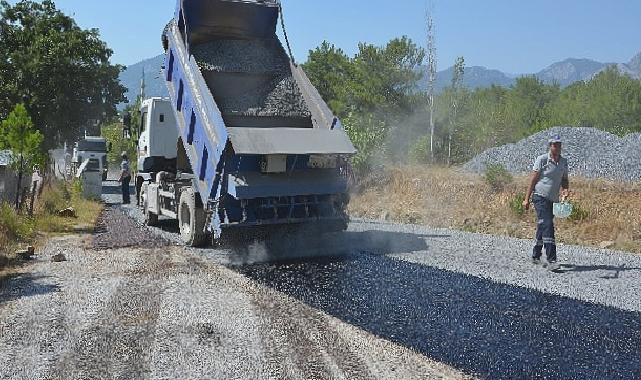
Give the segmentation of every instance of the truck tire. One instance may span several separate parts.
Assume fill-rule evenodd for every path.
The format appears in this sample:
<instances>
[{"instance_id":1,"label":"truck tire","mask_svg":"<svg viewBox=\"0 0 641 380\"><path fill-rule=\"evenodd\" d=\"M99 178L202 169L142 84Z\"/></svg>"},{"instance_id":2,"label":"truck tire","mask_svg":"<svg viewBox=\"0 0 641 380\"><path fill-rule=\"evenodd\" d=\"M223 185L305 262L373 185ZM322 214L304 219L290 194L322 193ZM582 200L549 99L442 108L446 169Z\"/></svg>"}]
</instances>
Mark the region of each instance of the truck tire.
<instances>
[{"instance_id":1,"label":"truck tire","mask_svg":"<svg viewBox=\"0 0 641 380\"><path fill-rule=\"evenodd\" d=\"M207 241L207 234L205 230L206 215L204 209L197 206L197 196L192 188L187 188L181 193L178 211L178 219L181 237L184 243L191 247L202 247Z\"/></svg>"},{"instance_id":2,"label":"truck tire","mask_svg":"<svg viewBox=\"0 0 641 380\"><path fill-rule=\"evenodd\" d=\"M158 224L158 215L150 211L149 212L147 196L143 194L143 213L145 222L147 226L157 226Z\"/></svg>"}]
</instances>

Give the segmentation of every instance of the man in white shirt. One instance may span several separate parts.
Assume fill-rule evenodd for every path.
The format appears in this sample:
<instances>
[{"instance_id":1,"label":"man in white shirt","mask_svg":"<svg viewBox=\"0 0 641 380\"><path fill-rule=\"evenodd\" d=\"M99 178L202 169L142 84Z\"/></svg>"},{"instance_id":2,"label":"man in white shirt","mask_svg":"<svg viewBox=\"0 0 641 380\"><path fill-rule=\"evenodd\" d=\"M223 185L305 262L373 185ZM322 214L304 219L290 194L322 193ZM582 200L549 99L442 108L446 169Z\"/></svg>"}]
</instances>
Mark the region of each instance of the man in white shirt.
<instances>
[{"instance_id":1,"label":"man in white shirt","mask_svg":"<svg viewBox=\"0 0 641 380\"><path fill-rule=\"evenodd\" d=\"M130 187L131 175L128 158L128 157L125 151L121 155L122 160L121 164L121 168L119 180L118 180L121 184L121 188L123 199L123 204L130 204Z\"/></svg>"},{"instance_id":2,"label":"man in white shirt","mask_svg":"<svg viewBox=\"0 0 641 380\"><path fill-rule=\"evenodd\" d=\"M564 200L568 197L569 193L568 164L567 159L561 155L562 143L560 136L556 135L549 139L549 152L538 157L535 161L530 183L523 206L527 210L530 206L530 202L534 203L537 214L537 224L536 241L533 251L532 259L535 264L539 264L544 246L546 252L548 268L553 271L558 270L553 210L553 204L559 202L561 193Z\"/></svg>"}]
</instances>

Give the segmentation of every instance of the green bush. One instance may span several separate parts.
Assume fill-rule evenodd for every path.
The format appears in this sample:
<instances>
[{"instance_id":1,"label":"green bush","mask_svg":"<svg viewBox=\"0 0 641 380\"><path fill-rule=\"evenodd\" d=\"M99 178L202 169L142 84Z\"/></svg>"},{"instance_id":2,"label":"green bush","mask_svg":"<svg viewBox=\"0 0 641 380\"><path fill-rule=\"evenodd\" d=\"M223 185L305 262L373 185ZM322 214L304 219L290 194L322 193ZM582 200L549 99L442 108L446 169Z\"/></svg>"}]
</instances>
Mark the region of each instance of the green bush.
<instances>
[{"instance_id":1,"label":"green bush","mask_svg":"<svg viewBox=\"0 0 641 380\"><path fill-rule=\"evenodd\" d=\"M513 180L512 176L503 165L499 164L489 164L486 168L484 178L487 184L495 191L499 192L504 190L506 186L510 184Z\"/></svg>"},{"instance_id":2,"label":"green bush","mask_svg":"<svg viewBox=\"0 0 641 380\"><path fill-rule=\"evenodd\" d=\"M51 215L55 215L58 211L66 208L70 206L71 195L65 183L53 183L42 191L40 199L41 204L44 212Z\"/></svg>"},{"instance_id":3,"label":"green bush","mask_svg":"<svg viewBox=\"0 0 641 380\"><path fill-rule=\"evenodd\" d=\"M80 198L78 197L82 197L83 193L83 187L82 182L81 180L76 178L72 181L71 186L71 194L75 197Z\"/></svg>"},{"instance_id":4,"label":"green bush","mask_svg":"<svg viewBox=\"0 0 641 380\"><path fill-rule=\"evenodd\" d=\"M0 233L5 233L10 240L25 240L33 234L33 227L30 220L19 215L18 215L13 207L6 203L2 203L0 206Z\"/></svg>"},{"instance_id":5,"label":"green bush","mask_svg":"<svg viewBox=\"0 0 641 380\"><path fill-rule=\"evenodd\" d=\"M375 163L383 157L386 149L385 145L386 129L385 123L377 119L374 115L370 114L359 116L351 112L343 121L346 132L357 150L357 154L351 159L352 165L358 177L367 173Z\"/></svg>"},{"instance_id":6,"label":"green bush","mask_svg":"<svg viewBox=\"0 0 641 380\"><path fill-rule=\"evenodd\" d=\"M582 221L588 219L590 215L590 212L579 203L575 202L572 202L573 208L572 212L569 218L568 219L572 221Z\"/></svg>"},{"instance_id":7,"label":"green bush","mask_svg":"<svg viewBox=\"0 0 641 380\"><path fill-rule=\"evenodd\" d=\"M136 139L127 139L123 138L122 133L123 128L121 124L115 123L102 128L102 136L105 137L111 148L107 154L108 158L109 166L118 167L121 161L121 155L123 151L127 152L130 162L137 162L137 154Z\"/></svg>"},{"instance_id":8,"label":"green bush","mask_svg":"<svg viewBox=\"0 0 641 380\"><path fill-rule=\"evenodd\" d=\"M525 213L525 208L523 207L523 203L525 199L525 194L523 193L517 193L519 194L514 195L510 201L509 204L510 209L517 215L522 217Z\"/></svg>"},{"instance_id":9,"label":"green bush","mask_svg":"<svg viewBox=\"0 0 641 380\"><path fill-rule=\"evenodd\" d=\"M71 193L68 185L67 182L61 182L59 186L60 191L65 202L67 202L67 203L71 201Z\"/></svg>"}]
</instances>

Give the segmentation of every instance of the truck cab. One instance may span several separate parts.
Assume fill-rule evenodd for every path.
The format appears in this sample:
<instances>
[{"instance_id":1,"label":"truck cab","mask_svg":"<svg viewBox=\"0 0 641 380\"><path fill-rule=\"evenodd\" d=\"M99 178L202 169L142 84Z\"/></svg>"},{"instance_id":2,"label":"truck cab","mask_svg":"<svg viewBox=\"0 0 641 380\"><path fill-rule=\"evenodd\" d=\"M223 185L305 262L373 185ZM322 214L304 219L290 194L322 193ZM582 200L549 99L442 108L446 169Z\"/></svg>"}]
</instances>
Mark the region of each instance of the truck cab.
<instances>
[{"instance_id":1,"label":"truck cab","mask_svg":"<svg viewBox=\"0 0 641 380\"><path fill-rule=\"evenodd\" d=\"M108 148L106 139L102 137L92 136L86 136L76 143L73 151L72 164L77 170L84 161L89 160L89 164L88 166L91 170L100 171L103 181L107 180L108 167L107 158Z\"/></svg>"},{"instance_id":2,"label":"truck cab","mask_svg":"<svg viewBox=\"0 0 641 380\"><path fill-rule=\"evenodd\" d=\"M151 179L151 174L163 171L170 171L176 166L178 135L175 118L170 99L158 98L151 98L143 101L140 111L141 120L139 140L137 145L138 153L137 171L140 177L146 180Z\"/></svg>"},{"instance_id":3,"label":"truck cab","mask_svg":"<svg viewBox=\"0 0 641 380\"><path fill-rule=\"evenodd\" d=\"M143 101L140 110L139 136L137 146L138 157L135 184L137 200L141 203L141 191L144 183L154 181L156 173L167 171L175 171L177 154L178 132L170 99L155 97Z\"/></svg>"}]
</instances>

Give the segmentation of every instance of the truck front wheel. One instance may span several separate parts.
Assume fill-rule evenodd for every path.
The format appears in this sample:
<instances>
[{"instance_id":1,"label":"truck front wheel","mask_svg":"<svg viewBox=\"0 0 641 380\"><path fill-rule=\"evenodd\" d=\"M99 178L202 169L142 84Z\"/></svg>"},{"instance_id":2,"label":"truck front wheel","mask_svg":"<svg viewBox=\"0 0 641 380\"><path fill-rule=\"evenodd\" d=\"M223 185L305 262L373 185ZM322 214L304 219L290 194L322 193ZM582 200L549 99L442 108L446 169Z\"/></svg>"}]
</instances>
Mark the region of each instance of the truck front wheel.
<instances>
[{"instance_id":1,"label":"truck front wheel","mask_svg":"<svg viewBox=\"0 0 641 380\"><path fill-rule=\"evenodd\" d=\"M145 222L148 226L157 226L158 224L158 215L150 211L148 205L148 200L146 195L143 195L143 211Z\"/></svg>"},{"instance_id":2,"label":"truck front wheel","mask_svg":"<svg viewBox=\"0 0 641 380\"><path fill-rule=\"evenodd\" d=\"M204 245L207 241L207 234L205 230L205 225L206 217L205 210L197 205L197 196L192 188L187 188L181 193L178 214L178 219L181 237L185 244L192 247L199 247Z\"/></svg>"}]
</instances>

